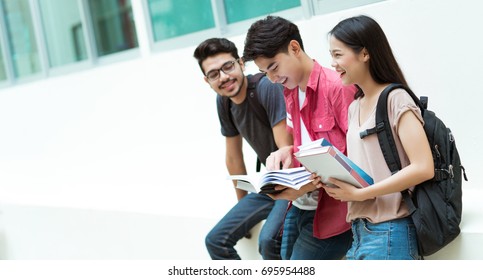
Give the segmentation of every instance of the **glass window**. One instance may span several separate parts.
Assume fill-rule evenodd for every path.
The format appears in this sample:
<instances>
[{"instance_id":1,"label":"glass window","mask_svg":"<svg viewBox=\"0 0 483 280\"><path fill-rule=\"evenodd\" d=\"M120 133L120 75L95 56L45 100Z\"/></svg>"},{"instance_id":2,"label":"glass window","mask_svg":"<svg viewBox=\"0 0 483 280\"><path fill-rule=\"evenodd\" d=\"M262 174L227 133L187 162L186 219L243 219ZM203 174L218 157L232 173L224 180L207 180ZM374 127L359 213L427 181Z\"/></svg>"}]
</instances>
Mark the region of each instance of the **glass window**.
<instances>
[{"instance_id":1,"label":"glass window","mask_svg":"<svg viewBox=\"0 0 483 280\"><path fill-rule=\"evenodd\" d=\"M318 14L324 14L329 13L354 7L361 6L377 2L385 1L383 0L316 0L315 7L315 13Z\"/></svg>"},{"instance_id":2,"label":"glass window","mask_svg":"<svg viewBox=\"0 0 483 280\"><path fill-rule=\"evenodd\" d=\"M137 36L132 11L131 0L89 0L89 6L90 14L94 31L97 50L98 55L101 56L118 52L138 47Z\"/></svg>"},{"instance_id":3,"label":"glass window","mask_svg":"<svg viewBox=\"0 0 483 280\"><path fill-rule=\"evenodd\" d=\"M268 1L254 0L246 0L242 1L236 0L224 0L224 4L225 8L227 23L229 24L264 15L301 6L300 0L272 0Z\"/></svg>"},{"instance_id":4,"label":"glass window","mask_svg":"<svg viewBox=\"0 0 483 280\"><path fill-rule=\"evenodd\" d=\"M65 0L61 1L53 0L39 0L40 9L49 59L50 66L55 67L87 59L87 55L84 37L84 29L81 20L80 12L77 0Z\"/></svg>"},{"instance_id":5,"label":"glass window","mask_svg":"<svg viewBox=\"0 0 483 280\"><path fill-rule=\"evenodd\" d=\"M175 37L215 27L215 24L211 4L211 0L148 0L149 13L151 19L154 41L158 41Z\"/></svg>"},{"instance_id":6,"label":"glass window","mask_svg":"<svg viewBox=\"0 0 483 280\"><path fill-rule=\"evenodd\" d=\"M2 47L0 45L0 81L3 81L7 79L7 76L5 67L5 63L3 57Z\"/></svg>"},{"instance_id":7,"label":"glass window","mask_svg":"<svg viewBox=\"0 0 483 280\"><path fill-rule=\"evenodd\" d=\"M40 71L41 69L39 56L36 43L36 38L34 32L30 10L29 0L1 0L3 5L8 41L8 45L12 60L13 69L15 77L22 77L31 75Z\"/></svg>"}]
</instances>

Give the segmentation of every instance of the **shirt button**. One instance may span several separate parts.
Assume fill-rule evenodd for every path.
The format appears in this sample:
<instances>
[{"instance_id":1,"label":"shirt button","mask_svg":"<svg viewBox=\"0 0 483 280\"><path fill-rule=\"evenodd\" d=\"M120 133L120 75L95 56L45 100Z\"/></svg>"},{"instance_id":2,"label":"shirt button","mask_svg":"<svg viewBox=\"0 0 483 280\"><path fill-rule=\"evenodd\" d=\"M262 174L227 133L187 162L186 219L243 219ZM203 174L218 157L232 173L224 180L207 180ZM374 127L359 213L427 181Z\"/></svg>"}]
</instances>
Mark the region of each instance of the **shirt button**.
<instances>
[{"instance_id":1,"label":"shirt button","mask_svg":"<svg viewBox=\"0 0 483 280\"><path fill-rule=\"evenodd\" d=\"M319 124L319 129L323 128L322 127L322 124Z\"/></svg>"}]
</instances>

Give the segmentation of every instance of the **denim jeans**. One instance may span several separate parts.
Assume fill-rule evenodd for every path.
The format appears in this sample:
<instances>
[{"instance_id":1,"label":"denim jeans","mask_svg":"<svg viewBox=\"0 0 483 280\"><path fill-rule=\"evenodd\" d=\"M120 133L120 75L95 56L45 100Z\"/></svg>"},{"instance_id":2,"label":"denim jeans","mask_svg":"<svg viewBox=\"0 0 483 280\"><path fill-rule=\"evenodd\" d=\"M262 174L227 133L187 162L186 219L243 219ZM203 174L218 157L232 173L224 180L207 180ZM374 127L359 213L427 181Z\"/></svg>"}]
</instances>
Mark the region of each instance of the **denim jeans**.
<instances>
[{"instance_id":1,"label":"denim jeans","mask_svg":"<svg viewBox=\"0 0 483 280\"><path fill-rule=\"evenodd\" d=\"M315 214L315 210L302 210L297 207L292 205L286 216L283 232L281 254L283 260L338 260L343 258L351 245L352 239L352 234L350 230L336 236L325 239L319 239L313 236L313 223Z\"/></svg>"},{"instance_id":2,"label":"denim jeans","mask_svg":"<svg viewBox=\"0 0 483 280\"><path fill-rule=\"evenodd\" d=\"M280 233L288 204L287 200L274 200L266 195L250 193L243 198L225 215L209 233L206 237L205 241L210 257L214 260L237 260L241 259L234 247L238 241L249 233L250 229L263 220L266 220L261 230L259 237L259 251L263 259L276 260L280 260L280 249L281 237Z\"/></svg>"},{"instance_id":3,"label":"denim jeans","mask_svg":"<svg viewBox=\"0 0 483 280\"><path fill-rule=\"evenodd\" d=\"M362 259L371 260L410 260L419 259L416 232L414 225L410 217L398 219L375 224L371 223L364 219L356 219L352 224L353 239L354 239L352 247L347 253L346 258L352 260Z\"/></svg>"}]
</instances>

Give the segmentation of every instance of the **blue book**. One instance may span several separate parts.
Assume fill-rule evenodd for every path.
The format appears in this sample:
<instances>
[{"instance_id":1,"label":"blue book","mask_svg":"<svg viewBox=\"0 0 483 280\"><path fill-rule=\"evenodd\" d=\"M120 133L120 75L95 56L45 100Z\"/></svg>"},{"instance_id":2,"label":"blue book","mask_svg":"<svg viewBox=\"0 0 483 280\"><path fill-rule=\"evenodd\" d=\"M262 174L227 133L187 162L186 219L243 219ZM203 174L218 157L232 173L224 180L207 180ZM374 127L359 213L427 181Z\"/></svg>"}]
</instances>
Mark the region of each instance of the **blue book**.
<instances>
[{"instance_id":1,"label":"blue book","mask_svg":"<svg viewBox=\"0 0 483 280\"><path fill-rule=\"evenodd\" d=\"M352 161L329 142L325 139L321 138L305 145L299 146L299 151L294 154L298 161L309 171L321 176L324 184L330 176L331 177L351 184L357 187L366 187L374 183L373 178Z\"/></svg>"}]
</instances>

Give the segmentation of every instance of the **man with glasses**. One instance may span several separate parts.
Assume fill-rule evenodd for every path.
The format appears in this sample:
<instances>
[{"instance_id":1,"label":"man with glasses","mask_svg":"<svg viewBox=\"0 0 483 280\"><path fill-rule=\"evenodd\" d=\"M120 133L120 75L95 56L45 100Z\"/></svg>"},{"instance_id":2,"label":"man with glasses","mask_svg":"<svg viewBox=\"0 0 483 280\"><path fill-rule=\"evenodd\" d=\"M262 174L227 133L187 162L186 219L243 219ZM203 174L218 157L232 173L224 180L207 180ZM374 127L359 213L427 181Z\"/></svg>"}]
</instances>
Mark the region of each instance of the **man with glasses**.
<instances>
[{"instance_id":1,"label":"man with glasses","mask_svg":"<svg viewBox=\"0 0 483 280\"><path fill-rule=\"evenodd\" d=\"M239 58L238 51L234 43L224 38L211 38L201 43L194 52L194 56L197 60L204 75L204 79L217 94L217 107L221 128L221 133L226 139L226 165L230 175L247 174L243 156L242 146L243 138L249 143L263 164L270 153L278 149L292 144L292 138L286 129L286 113L282 86L270 82L266 77L262 77L256 85L256 101L249 101L247 91L250 76L246 77L244 73L245 67L243 61ZM280 246L281 238L280 231L283 223L288 201L284 200L275 201L263 194L251 193L235 188L238 202L217 224L206 237L206 246L212 259L241 259L234 247L241 238L250 235L250 229L263 220L266 220L259 236L259 251L264 259L280 259ZM264 109L268 125L259 117L259 113L250 102L258 102Z\"/></svg>"}]
</instances>

